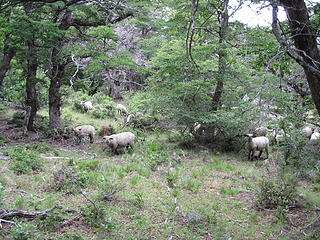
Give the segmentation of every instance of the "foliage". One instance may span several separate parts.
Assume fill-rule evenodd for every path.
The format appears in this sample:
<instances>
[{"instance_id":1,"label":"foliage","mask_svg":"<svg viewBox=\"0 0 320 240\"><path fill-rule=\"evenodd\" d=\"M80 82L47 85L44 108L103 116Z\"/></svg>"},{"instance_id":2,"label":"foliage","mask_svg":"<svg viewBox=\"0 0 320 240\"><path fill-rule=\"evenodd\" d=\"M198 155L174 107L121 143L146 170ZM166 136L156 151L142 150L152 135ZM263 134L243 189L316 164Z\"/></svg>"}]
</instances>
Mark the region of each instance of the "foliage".
<instances>
[{"instance_id":1,"label":"foliage","mask_svg":"<svg viewBox=\"0 0 320 240\"><path fill-rule=\"evenodd\" d=\"M4 144L8 143L8 141L4 136L0 135L0 147L6 145Z\"/></svg>"},{"instance_id":2,"label":"foliage","mask_svg":"<svg viewBox=\"0 0 320 240\"><path fill-rule=\"evenodd\" d=\"M310 180L314 182L320 182L320 173L319 169L320 163L319 161L320 157L319 146L320 148L320 141L309 141L305 138L301 132L301 129L297 129L299 130L289 132L290 135L285 138L280 148L281 152L282 151L285 163L281 165L281 160L279 163L282 168L290 167L297 175L303 178Z\"/></svg>"},{"instance_id":3,"label":"foliage","mask_svg":"<svg viewBox=\"0 0 320 240\"><path fill-rule=\"evenodd\" d=\"M36 226L32 223L18 223L17 226L17 228L14 228L10 233L12 239L17 240L29 240L33 239L38 240L36 239L41 239L37 230Z\"/></svg>"},{"instance_id":4,"label":"foliage","mask_svg":"<svg viewBox=\"0 0 320 240\"><path fill-rule=\"evenodd\" d=\"M274 180L262 179L259 184L259 188L256 194L256 205L263 209L277 209L279 206L287 209L291 206L295 205L297 201L297 181L292 175L287 174L281 175L278 179Z\"/></svg>"},{"instance_id":5,"label":"foliage","mask_svg":"<svg viewBox=\"0 0 320 240\"><path fill-rule=\"evenodd\" d=\"M27 149L31 151L35 151L39 153L42 153L47 152L52 150L53 149L44 142L37 142L39 143L30 144L26 146L26 150Z\"/></svg>"},{"instance_id":6,"label":"foliage","mask_svg":"<svg viewBox=\"0 0 320 240\"><path fill-rule=\"evenodd\" d=\"M32 170L34 171L38 171L42 169L44 162L39 156L39 153L33 151L27 150L22 147L15 147L17 148L8 149L3 152L4 156L8 156L12 159L12 163L10 164L10 168L17 174L24 174L28 173Z\"/></svg>"},{"instance_id":7,"label":"foliage","mask_svg":"<svg viewBox=\"0 0 320 240\"><path fill-rule=\"evenodd\" d=\"M80 171L74 170L67 168L65 166L58 169L55 173L54 171L53 177L52 188L56 190L57 191L64 191L68 193L76 193L80 190L79 189L88 185L88 173L85 171Z\"/></svg>"}]
</instances>

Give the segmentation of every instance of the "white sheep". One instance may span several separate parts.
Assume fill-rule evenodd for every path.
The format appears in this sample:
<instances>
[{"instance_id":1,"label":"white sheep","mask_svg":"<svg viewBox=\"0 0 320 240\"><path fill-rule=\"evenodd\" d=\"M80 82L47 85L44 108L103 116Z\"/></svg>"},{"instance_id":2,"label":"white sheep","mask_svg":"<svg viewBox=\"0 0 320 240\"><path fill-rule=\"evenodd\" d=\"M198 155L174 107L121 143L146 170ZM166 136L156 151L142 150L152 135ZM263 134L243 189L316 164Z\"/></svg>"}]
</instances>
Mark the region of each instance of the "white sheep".
<instances>
[{"instance_id":1,"label":"white sheep","mask_svg":"<svg viewBox=\"0 0 320 240\"><path fill-rule=\"evenodd\" d=\"M89 125L82 125L84 126L79 126L75 128L74 127L74 131L79 140L79 143L81 143L82 138L85 136L89 136L90 140L90 143L93 143L94 141L95 132L95 128L93 126Z\"/></svg>"},{"instance_id":2,"label":"white sheep","mask_svg":"<svg viewBox=\"0 0 320 240\"><path fill-rule=\"evenodd\" d=\"M85 112L86 112L93 109L93 106L92 102L88 101L81 101L80 103L82 106Z\"/></svg>"},{"instance_id":3,"label":"white sheep","mask_svg":"<svg viewBox=\"0 0 320 240\"><path fill-rule=\"evenodd\" d=\"M128 111L126 107L125 106L121 104L117 104L116 107L117 110L119 114L126 115L128 115Z\"/></svg>"},{"instance_id":4,"label":"white sheep","mask_svg":"<svg viewBox=\"0 0 320 240\"><path fill-rule=\"evenodd\" d=\"M320 138L320 133L319 132L316 132L312 133L312 134L310 138L310 140L319 140Z\"/></svg>"},{"instance_id":5,"label":"white sheep","mask_svg":"<svg viewBox=\"0 0 320 240\"><path fill-rule=\"evenodd\" d=\"M262 126L263 127L259 127L254 130L254 135L257 136L266 136L268 132L268 129L267 128Z\"/></svg>"},{"instance_id":6,"label":"white sheep","mask_svg":"<svg viewBox=\"0 0 320 240\"><path fill-rule=\"evenodd\" d=\"M133 133L129 132L122 132L122 133L110 135L111 136L104 136L103 138L108 146L112 149L112 151L118 154L118 149L131 146L129 147L133 148L134 140L135 140L135 136Z\"/></svg>"},{"instance_id":7,"label":"white sheep","mask_svg":"<svg viewBox=\"0 0 320 240\"><path fill-rule=\"evenodd\" d=\"M202 122L195 122L191 130L193 134L195 134L199 136L200 136L204 134L204 124L206 123Z\"/></svg>"},{"instance_id":8,"label":"white sheep","mask_svg":"<svg viewBox=\"0 0 320 240\"><path fill-rule=\"evenodd\" d=\"M304 134L306 138L310 139L313 133L314 129L310 128L312 127L307 126L302 129L302 133Z\"/></svg>"},{"instance_id":9,"label":"white sheep","mask_svg":"<svg viewBox=\"0 0 320 240\"><path fill-rule=\"evenodd\" d=\"M255 151L258 150L260 151L258 158L260 158L262 154L263 149L267 150L266 151L267 156L267 160L269 156L268 152L269 144L269 139L266 137L265 136L253 137L253 134L249 134L245 135L248 137L248 147L249 151L248 156L248 160L253 160Z\"/></svg>"}]
</instances>

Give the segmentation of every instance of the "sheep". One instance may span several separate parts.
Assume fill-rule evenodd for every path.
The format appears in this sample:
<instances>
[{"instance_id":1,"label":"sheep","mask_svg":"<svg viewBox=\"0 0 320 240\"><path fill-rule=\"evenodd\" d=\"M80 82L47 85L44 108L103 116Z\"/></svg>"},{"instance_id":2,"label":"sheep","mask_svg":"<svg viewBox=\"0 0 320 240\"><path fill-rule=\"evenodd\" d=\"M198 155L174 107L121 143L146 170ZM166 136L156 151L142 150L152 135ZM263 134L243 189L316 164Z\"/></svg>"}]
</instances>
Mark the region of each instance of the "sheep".
<instances>
[{"instance_id":1,"label":"sheep","mask_svg":"<svg viewBox=\"0 0 320 240\"><path fill-rule=\"evenodd\" d=\"M93 143L94 141L95 132L95 128L93 126L89 125L81 125L83 126L79 126L75 128L74 127L74 131L76 135L79 139L79 142L80 144L83 137L88 135L90 139L90 143Z\"/></svg>"},{"instance_id":2,"label":"sheep","mask_svg":"<svg viewBox=\"0 0 320 240\"><path fill-rule=\"evenodd\" d=\"M268 129L265 127L259 127L254 130L254 135L257 136L266 136L268 132Z\"/></svg>"},{"instance_id":3,"label":"sheep","mask_svg":"<svg viewBox=\"0 0 320 240\"><path fill-rule=\"evenodd\" d=\"M314 131L314 129L308 126L307 126L303 128L302 131L302 132L306 138L310 139Z\"/></svg>"},{"instance_id":4,"label":"sheep","mask_svg":"<svg viewBox=\"0 0 320 240\"><path fill-rule=\"evenodd\" d=\"M113 133L113 129L112 127L102 126L99 133L99 136L108 136L112 134Z\"/></svg>"},{"instance_id":5,"label":"sheep","mask_svg":"<svg viewBox=\"0 0 320 240\"><path fill-rule=\"evenodd\" d=\"M316 132L312 133L312 134L310 138L310 140L319 140L320 138L320 133L319 132Z\"/></svg>"},{"instance_id":6,"label":"sheep","mask_svg":"<svg viewBox=\"0 0 320 240\"><path fill-rule=\"evenodd\" d=\"M191 130L191 132L195 135L196 135L200 136L204 134L204 124L206 123L202 122L195 122Z\"/></svg>"},{"instance_id":7,"label":"sheep","mask_svg":"<svg viewBox=\"0 0 320 240\"><path fill-rule=\"evenodd\" d=\"M126 107L125 106L121 104L117 104L116 107L116 108L119 114L128 115L128 111Z\"/></svg>"},{"instance_id":8,"label":"sheep","mask_svg":"<svg viewBox=\"0 0 320 240\"><path fill-rule=\"evenodd\" d=\"M260 151L258 158L260 158L262 154L263 149L267 150L266 151L267 156L267 160L269 156L268 152L269 144L269 139L266 137L265 136L253 137L253 134L249 134L245 135L248 137L248 150L249 148L248 156L248 160L253 160L255 151L258 150Z\"/></svg>"},{"instance_id":9,"label":"sheep","mask_svg":"<svg viewBox=\"0 0 320 240\"><path fill-rule=\"evenodd\" d=\"M135 136L133 133L129 132L122 132L122 133L110 135L111 136L104 136L103 138L108 146L112 149L113 152L119 154L119 153L118 149L130 146L132 148L133 148L134 140L135 140Z\"/></svg>"},{"instance_id":10,"label":"sheep","mask_svg":"<svg viewBox=\"0 0 320 240\"><path fill-rule=\"evenodd\" d=\"M80 103L82 106L84 111L87 112L90 110L94 109L93 108L92 102L88 101L81 101Z\"/></svg>"}]
</instances>

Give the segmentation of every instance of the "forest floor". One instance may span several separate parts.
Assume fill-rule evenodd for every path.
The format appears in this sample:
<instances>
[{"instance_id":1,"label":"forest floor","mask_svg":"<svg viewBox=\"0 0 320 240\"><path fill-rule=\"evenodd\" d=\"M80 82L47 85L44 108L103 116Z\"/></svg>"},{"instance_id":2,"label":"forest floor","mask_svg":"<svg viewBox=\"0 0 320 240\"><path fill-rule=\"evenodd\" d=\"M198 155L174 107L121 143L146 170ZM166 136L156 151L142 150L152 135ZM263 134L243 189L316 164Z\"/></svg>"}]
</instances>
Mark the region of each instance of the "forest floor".
<instances>
[{"instance_id":1,"label":"forest floor","mask_svg":"<svg viewBox=\"0 0 320 240\"><path fill-rule=\"evenodd\" d=\"M0 219L0 239L316 239L319 234L319 225L320 187L301 180L297 184L297 200L294 206L283 204L274 209L259 208L257 201L261 200L261 188L263 180L276 184L279 179L277 160L280 153L274 148L268 161L247 161L245 150L237 154L231 153L222 153L205 150L198 151L181 149L173 142L168 141L168 133L150 133L144 141L137 140L134 148L120 155L115 155L103 150L102 138L96 135L95 144L90 144L87 140L78 145L74 139L65 140L57 139L43 139L41 132L33 133L23 136L23 129L7 123L11 116L6 112L0 112L0 153L0 216L4 216L2 210L20 212L16 216ZM41 164L25 172L20 172L36 162ZM7 152L11 158L2 155ZM16 149L14 153L9 151Z\"/></svg>"}]
</instances>

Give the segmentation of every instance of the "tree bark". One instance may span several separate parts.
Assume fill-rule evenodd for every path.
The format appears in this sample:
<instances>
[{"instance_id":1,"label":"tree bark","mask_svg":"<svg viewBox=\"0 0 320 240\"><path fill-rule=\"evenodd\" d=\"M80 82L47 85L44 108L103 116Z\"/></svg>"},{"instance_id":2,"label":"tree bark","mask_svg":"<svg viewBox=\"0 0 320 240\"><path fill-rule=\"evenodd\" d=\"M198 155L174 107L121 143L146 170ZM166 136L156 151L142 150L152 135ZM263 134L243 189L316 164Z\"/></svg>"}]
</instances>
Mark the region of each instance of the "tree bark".
<instances>
[{"instance_id":1,"label":"tree bark","mask_svg":"<svg viewBox=\"0 0 320 240\"><path fill-rule=\"evenodd\" d=\"M308 11L305 4L304 0L280 0L280 4L284 7L286 12L291 32L291 36L294 42L295 49L292 49L287 43L280 35L275 23L275 18L273 24L273 30L278 40L281 44L287 48L287 53L299 64L303 67L310 89L313 101L316 107L318 113L320 116L320 55L319 50L317 46L317 42L316 35L313 31L309 18ZM273 13L277 12L277 1L273 1Z\"/></svg>"},{"instance_id":2,"label":"tree bark","mask_svg":"<svg viewBox=\"0 0 320 240\"><path fill-rule=\"evenodd\" d=\"M6 36L5 42L3 48L3 55L2 59L0 63L0 93L1 95L3 85L3 81L5 77L7 72L10 68L10 64L13 57L15 56L16 52L16 48L10 46L8 42L9 40L9 36Z\"/></svg>"},{"instance_id":3,"label":"tree bark","mask_svg":"<svg viewBox=\"0 0 320 240\"><path fill-rule=\"evenodd\" d=\"M54 49L52 52L52 60L53 64L52 68L56 70L52 76L51 74L51 78L49 90L49 128L52 129L56 129L60 127L61 120L60 116L61 116L60 106L61 108L61 96L60 89L65 70L66 65L64 64L59 64L57 54L58 50Z\"/></svg>"},{"instance_id":4,"label":"tree bark","mask_svg":"<svg viewBox=\"0 0 320 240\"><path fill-rule=\"evenodd\" d=\"M31 108L29 113L30 115L26 126L28 131L34 131L34 123L36 116L36 115L38 108L38 101L36 87L37 80L36 76L38 67L37 54L37 48L35 45L35 39L29 39L28 41L27 39L28 49L27 55L26 57L27 61L26 80L26 95L27 93L26 101L26 105ZM30 16L31 11L36 9L36 5L32 3L27 3L24 5L24 9L27 16Z\"/></svg>"},{"instance_id":5,"label":"tree bark","mask_svg":"<svg viewBox=\"0 0 320 240\"><path fill-rule=\"evenodd\" d=\"M26 105L30 107L31 108L30 113L29 122L28 120L27 130L30 131L34 131L34 123L36 116L36 115L38 108L38 101L36 87L37 80L36 77L38 65L37 58L37 50L33 40L30 40L28 43L27 69L26 78L26 90L27 96L26 101Z\"/></svg>"},{"instance_id":6,"label":"tree bark","mask_svg":"<svg viewBox=\"0 0 320 240\"><path fill-rule=\"evenodd\" d=\"M227 31L229 17L228 12L228 6L229 0L226 0L224 4L224 8L222 12L221 13L220 25L219 34L219 43L220 49L218 53L219 58L218 63L218 79L216 87L214 94L212 98L213 110L217 110L218 108L221 104L221 99L224 85L224 81L226 69L226 58L227 58L224 45L225 39L226 39Z\"/></svg>"}]
</instances>

